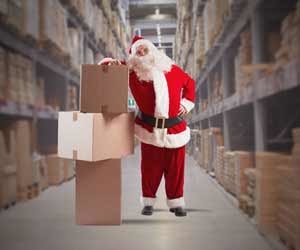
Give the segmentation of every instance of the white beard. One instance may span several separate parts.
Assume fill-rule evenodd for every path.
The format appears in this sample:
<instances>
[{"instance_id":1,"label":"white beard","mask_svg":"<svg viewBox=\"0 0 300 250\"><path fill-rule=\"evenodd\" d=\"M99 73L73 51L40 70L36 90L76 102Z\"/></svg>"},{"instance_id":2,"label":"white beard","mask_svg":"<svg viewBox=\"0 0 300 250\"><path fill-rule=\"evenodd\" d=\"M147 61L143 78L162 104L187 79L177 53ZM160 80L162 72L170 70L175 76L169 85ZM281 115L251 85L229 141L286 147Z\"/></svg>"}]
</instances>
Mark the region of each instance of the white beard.
<instances>
[{"instance_id":1,"label":"white beard","mask_svg":"<svg viewBox=\"0 0 300 250\"><path fill-rule=\"evenodd\" d=\"M128 64L129 68L130 69L134 70L140 80L145 81L152 81L153 79L153 70L157 70L163 72L169 72L171 69L172 65L174 62L167 56L163 53L164 52L159 51L155 48L156 51L150 50L150 53L146 55L141 57L134 55L130 55L128 60Z\"/></svg>"}]
</instances>

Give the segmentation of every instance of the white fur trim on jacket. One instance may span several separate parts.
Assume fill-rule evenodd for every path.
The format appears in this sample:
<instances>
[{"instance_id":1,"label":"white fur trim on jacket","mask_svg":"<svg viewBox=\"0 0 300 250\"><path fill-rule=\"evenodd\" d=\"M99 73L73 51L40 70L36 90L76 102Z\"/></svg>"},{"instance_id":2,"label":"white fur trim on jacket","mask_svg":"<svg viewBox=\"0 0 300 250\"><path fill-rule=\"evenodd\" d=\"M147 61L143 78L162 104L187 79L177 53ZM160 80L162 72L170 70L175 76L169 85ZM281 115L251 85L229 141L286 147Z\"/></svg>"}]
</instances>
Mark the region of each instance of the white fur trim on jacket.
<instances>
[{"instance_id":1,"label":"white fur trim on jacket","mask_svg":"<svg viewBox=\"0 0 300 250\"><path fill-rule=\"evenodd\" d=\"M140 197L140 201L143 207L144 206L154 206L155 202L156 202L156 198L142 197Z\"/></svg>"},{"instance_id":2,"label":"white fur trim on jacket","mask_svg":"<svg viewBox=\"0 0 300 250\"><path fill-rule=\"evenodd\" d=\"M169 94L167 81L164 73L154 68L153 70L152 68L153 83L155 95L155 112L154 116L157 117L163 117L167 118L169 117L168 112L169 114Z\"/></svg>"},{"instance_id":3,"label":"white fur trim on jacket","mask_svg":"<svg viewBox=\"0 0 300 250\"><path fill-rule=\"evenodd\" d=\"M185 98L182 99L180 104L186 109L188 113L193 109L195 105L194 102L191 101Z\"/></svg>"},{"instance_id":4,"label":"white fur trim on jacket","mask_svg":"<svg viewBox=\"0 0 300 250\"><path fill-rule=\"evenodd\" d=\"M159 147L174 148L178 148L183 146L187 144L190 139L190 128L186 126L186 130L176 134L167 134L167 129L158 129L154 128L153 133L149 132L148 130L137 124L135 124L135 135L141 142Z\"/></svg>"},{"instance_id":5,"label":"white fur trim on jacket","mask_svg":"<svg viewBox=\"0 0 300 250\"><path fill-rule=\"evenodd\" d=\"M168 207L172 208L181 207L185 207L185 204L184 197L179 197L181 198L171 199L167 199L167 203Z\"/></svg>"},{"instance_id":6,"label":"white fur trim on jacket","mask_svg":"<svg viewBox=\"0 0 300 250\"><path fill-rule=\"evenodd\" d=\"M113 61L114 59L109 57L105 57L107 58L103 58L100 62L99 60L98 65L100 65L107 62Z\"/></svg>"}]
</instances>

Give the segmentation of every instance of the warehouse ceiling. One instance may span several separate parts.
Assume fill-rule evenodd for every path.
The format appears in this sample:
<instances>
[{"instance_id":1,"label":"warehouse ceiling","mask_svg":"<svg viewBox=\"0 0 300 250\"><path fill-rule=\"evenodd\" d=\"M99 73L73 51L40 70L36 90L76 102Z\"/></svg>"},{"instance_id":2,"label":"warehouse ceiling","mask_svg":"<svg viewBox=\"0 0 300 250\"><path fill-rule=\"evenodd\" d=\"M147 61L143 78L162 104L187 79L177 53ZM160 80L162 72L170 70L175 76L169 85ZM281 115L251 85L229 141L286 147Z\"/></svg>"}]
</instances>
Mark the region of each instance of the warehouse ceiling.
<instances>
[{"instance_id":1,"label":"warehouse ceiling","mask_svg":"<svg viewBox=\"0 0 300 250\"><path fill-rule=\"evenodd\" d=\"M133 34L142 36L147 39L151 41L158 47L165 50L168 56L173 57L173 46L175 41L176 25L176 0L130 0L129 4L129 10L130 22L133 30Z\"/></svg>"}]
</instances>

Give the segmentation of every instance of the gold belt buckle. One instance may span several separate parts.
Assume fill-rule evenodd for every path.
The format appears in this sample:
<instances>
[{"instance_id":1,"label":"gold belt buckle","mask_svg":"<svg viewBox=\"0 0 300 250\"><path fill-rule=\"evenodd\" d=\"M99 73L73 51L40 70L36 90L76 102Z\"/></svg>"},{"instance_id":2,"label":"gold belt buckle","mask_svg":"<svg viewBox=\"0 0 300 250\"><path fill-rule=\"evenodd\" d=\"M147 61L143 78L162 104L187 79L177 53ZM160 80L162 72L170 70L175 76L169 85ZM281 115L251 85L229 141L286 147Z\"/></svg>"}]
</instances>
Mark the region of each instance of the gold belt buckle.
<instances>
[{"instance_id":1,"label":"gold belt buckle","mask_svg":"<svg viewBox=\"0 0 300 250\"><path fill-rule=\"evenodd\" d=\"M164 129L165 123L165 119L167 118L163 117L156 117L155 124L155 128L159 127L158 126L158 123L161 118L162 121L162 129Z\"/></svg>"}]
</instances>

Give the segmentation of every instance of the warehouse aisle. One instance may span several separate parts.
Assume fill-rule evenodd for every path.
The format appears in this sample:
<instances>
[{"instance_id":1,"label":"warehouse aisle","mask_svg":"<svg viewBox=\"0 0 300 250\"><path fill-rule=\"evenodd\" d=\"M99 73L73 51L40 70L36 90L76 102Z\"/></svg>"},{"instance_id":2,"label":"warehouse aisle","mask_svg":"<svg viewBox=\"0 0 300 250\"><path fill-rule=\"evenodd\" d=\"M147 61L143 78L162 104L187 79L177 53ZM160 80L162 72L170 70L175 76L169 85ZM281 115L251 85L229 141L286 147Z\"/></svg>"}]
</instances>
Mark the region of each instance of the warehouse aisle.
<instances>
[{"instance_id":1,"label":"warehouse aisle","mask_svg":"<svg viewBox=\"0 0 300 250\"><path fill-rule=\"evenodd\" d=\"M11 209L0 213L0 249L61 250L85 250L136 249L150 250L164 249L179 250L183 249L228 250L267 250L272 249L264 239L237 209L233 209L233 205L212 181L200 169L191 158L187 157L186 182L186 201L189 214L184 218L177 218L172 214L168 212L163 195L163 190L161 189L156 211L152 217L147 217L140 215L139 197L140 193L139 171L138 166L140 154L137 147L135 155L126 158L123 162L123 226L74 226L74 180L57 187L52 187L45 191L36 199L26 203L20 203Z\"/></svg>"}]
</instances>

